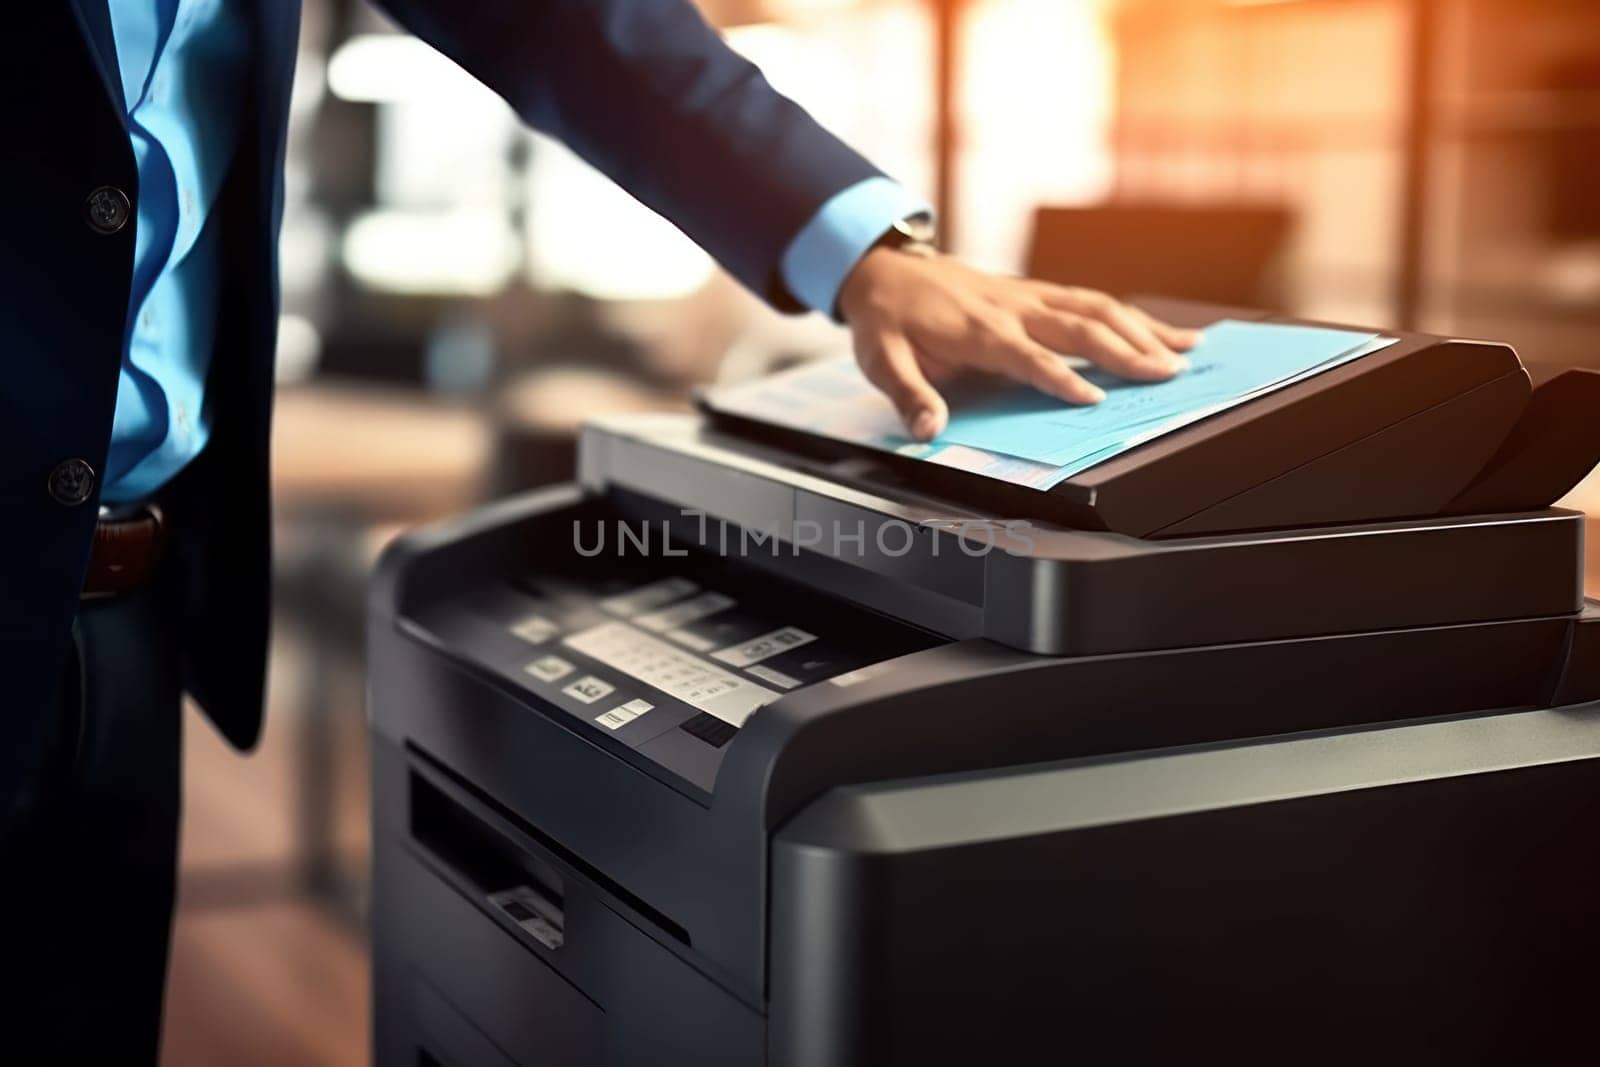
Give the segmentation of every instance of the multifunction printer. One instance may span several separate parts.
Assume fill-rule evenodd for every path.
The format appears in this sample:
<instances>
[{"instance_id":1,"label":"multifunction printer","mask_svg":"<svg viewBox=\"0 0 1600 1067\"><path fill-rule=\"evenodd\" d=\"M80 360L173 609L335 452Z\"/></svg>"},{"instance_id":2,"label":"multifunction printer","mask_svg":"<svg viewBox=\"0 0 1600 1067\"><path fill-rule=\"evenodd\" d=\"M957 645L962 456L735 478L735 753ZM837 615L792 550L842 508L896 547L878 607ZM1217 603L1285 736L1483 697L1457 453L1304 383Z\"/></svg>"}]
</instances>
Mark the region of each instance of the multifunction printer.
<instances>
[{"instance_id":1,"label":"multifunction printer","mask_svg":"<svg viewBox=\"0 0 1600 1067\"><path fill-rule=\"evenodd\" d=\"M1600 374L1530 374L1507 345L1397 332L1395 344L1167 434L1042 491L737 416L708 398L699 414L600 420L583 430L576 482L531 492L403 537L383 557L372 590L369 658L373 788L374 1057L381 1064L661 1064L793 1067L1094 1062L1470 1062L1525 1058L1590 1037L1600 958L1600 605L1582 597L1584 515L1550 507L1600 459ZM1253 313L1169 302L1152 308L1185 326Z\"/></svg>"}]
</instances>

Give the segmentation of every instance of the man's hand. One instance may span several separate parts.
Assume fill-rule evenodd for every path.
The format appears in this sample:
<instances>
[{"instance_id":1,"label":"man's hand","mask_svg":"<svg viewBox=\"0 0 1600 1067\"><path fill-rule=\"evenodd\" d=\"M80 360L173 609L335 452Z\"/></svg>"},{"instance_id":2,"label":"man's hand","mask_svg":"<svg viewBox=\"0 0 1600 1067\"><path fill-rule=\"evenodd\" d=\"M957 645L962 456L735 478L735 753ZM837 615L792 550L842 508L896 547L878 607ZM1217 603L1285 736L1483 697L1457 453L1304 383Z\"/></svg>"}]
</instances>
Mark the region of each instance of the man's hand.
<instances>
[{"instance_id":1,"label":"man's hand","mask_svg":"<svg viewBox=\"0 0 1600 1067\"><path fill-rule=\"evenodd\" d=\"M839 309L851 329L856 357L867 378L894 403L913 438L929 441L945 428L949 409L934 385L963 371L980 371L1018 380L1071 404L1094 404L1104 398L1104 392L1074 372L1062 356L1079 355L1123 378L1148 381L1166 380L1188 366L1181 354L1199 341L1197 332L1173 327L1097 291L981 273L945 256L920 256L882 247L869 252L855 267L840 290Z\"/></svg>"}]
</instances>

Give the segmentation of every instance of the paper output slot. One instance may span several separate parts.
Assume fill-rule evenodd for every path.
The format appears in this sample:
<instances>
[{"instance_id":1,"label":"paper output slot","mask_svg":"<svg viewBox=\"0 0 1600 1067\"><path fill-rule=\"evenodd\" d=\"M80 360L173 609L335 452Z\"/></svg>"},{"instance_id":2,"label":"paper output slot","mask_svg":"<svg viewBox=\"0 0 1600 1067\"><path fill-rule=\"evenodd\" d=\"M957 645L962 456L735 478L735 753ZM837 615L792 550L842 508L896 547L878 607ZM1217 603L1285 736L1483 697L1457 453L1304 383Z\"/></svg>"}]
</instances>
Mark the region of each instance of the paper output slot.
<instances>
[{"instance_id":1,"label":"paper output slot","mask_svg":"<svg viewBox=\"0 0 1600 1067\"><path fill-rule=\"evenodd\" d=\"M564 935L573 936L565 921L573 914L563 871L572 871L572 894L581 895L598 890L627 906L659 931L687 946L691 943L684 927L488 796L473 788L416 746L407 746L416 761L409 772L411 842L456 889L482 905L489 893L518 884L531 885L549 904L562 911Z\"/></svg>"},{"instance_id":2,"label":"paper output slot","mask_svg":"<svg viewBox=\"0 0 1600 1067\"><path fill-rule=\"evenodd\" d=\"M422 776L411 775L411 833L414 840L467 887L487 899L508 887L527 887L538 899L535 910L558 926L563 926L564 880L556 867L522 848Z\"/></svg>"}]
</instances>

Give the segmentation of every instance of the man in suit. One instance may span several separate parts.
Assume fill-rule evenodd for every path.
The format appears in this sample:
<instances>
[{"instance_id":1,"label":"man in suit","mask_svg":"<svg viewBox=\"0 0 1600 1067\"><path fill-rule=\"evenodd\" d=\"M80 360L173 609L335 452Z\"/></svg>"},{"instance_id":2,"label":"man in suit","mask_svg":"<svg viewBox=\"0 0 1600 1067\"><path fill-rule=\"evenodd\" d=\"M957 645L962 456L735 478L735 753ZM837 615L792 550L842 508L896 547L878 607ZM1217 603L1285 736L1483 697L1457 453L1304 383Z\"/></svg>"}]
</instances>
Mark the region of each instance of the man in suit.
<instances>
[{"instance_id":1,"label":"man in suit","mask_svg":"<svg viewBox=\"0 0 1600 1067\"><path fill-rule=\"evenodd\" d=\"M0 855L6 971L25 994L7 1007L64 1062L151 1062L156 1054L172 898L178 810L180 693L189 692L232 744L248 750L259 733L268 607L268 454L285 126L299 15L292 0L50 0L10 6L8 60L0 72L0 133L8 146L0 183L9 212L0 242L0 655L8 692L0 713ZM1123 375L1157 380L1177 372L1190 337L1096 293L980 274L930 250L925 206L820 127L724 45L685 0L388 0L389 13L503 95L527 122L562 139L712 252L738 279L781 309L834 313L849 325L861 364L921 439L936 435L947 415L935 381L969 366L1022 379L1070 403L1095 403L1099 392L1067 368L1059 353L1080 353Z\"/></svg>"}]
</instances>

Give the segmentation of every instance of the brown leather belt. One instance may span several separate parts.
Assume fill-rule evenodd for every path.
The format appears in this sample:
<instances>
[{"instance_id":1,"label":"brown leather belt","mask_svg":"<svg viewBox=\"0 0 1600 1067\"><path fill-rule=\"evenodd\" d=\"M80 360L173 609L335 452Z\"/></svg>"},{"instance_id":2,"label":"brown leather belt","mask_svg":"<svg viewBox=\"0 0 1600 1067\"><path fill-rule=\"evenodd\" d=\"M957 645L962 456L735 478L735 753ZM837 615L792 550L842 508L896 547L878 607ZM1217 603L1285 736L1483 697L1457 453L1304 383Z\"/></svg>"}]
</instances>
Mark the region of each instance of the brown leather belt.
<instances>
[{"instance_id":1,"label":"brown leather belt","mask_svg":"<svg viewBox=\"0 0 1600 1067\"><path fill-rule=\"evenodd\" d=\"M161 510L154 505L144 505L124 516L101 515L94 532L89 562L81 596L85 600L114 597L133 592L151 577L159 560L166 537L166 526Z\"/></svg>"}]
</instances>

